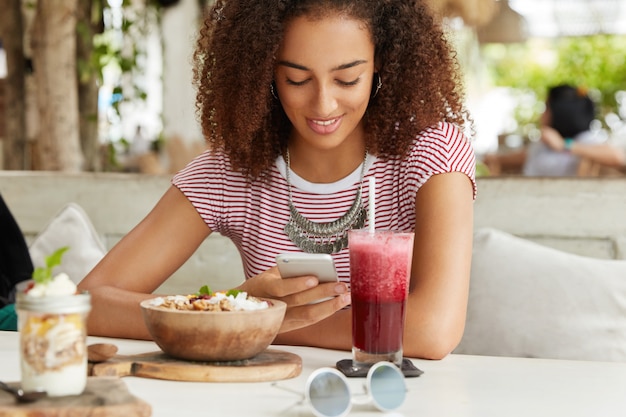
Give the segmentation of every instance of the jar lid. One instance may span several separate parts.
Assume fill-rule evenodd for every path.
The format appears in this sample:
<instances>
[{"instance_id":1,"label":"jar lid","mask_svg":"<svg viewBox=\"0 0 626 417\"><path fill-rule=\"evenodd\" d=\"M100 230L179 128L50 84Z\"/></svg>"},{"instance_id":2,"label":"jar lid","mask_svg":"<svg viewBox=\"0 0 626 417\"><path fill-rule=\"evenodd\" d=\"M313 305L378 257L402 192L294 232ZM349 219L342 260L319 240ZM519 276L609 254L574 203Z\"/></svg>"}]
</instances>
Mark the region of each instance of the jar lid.
<instances>
[{"instance_id":1,"label":"jar lid","mask_svg":"<svg viewBox=\"0 0 626 417\"><path fill-rule=\"evenodd\" d=\"M73 295L52 296L38 297L30 296L26 293L22 292L18 292L16 296L16 309L44 313L55 313L59 314L78 313L82 313L90 311L91 307L89 292L83 292Z\"/></svg>"}]
</instances>

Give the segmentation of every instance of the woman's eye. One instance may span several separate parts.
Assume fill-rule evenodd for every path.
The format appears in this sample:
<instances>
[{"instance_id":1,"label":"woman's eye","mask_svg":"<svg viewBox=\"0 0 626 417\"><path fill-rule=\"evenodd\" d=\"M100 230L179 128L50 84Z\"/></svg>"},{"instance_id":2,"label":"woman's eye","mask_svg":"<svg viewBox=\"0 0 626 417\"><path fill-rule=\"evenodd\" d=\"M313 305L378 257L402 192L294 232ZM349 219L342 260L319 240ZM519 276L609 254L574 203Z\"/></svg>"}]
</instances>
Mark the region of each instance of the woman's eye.
<instances>
[{"instance_id":1,"label":"woman's eye","mask_svg":"<svg viewBox=\"0 0 626 417\"><path fill-rule=\"evenodd\" d=\"M360 78L357 78L357 79L350 81L337 80L336 82L340 85L343 86L352 86L356 85L360 82ZM305 84L310 80L306 79L302 81L297 81L289 79L286 79L286 83L290 85L297 86L301 86Z\"/></svg>"},{"instance_id":2,"label":"woman's eye","mask_svg":"<svg viewBox=\"0 0 626 417\"><path fill-rule=\"evenodd\" d=\"M286 79L287 84L295 86L300 86L305 84L308 80L299 81L289 80L291 79Z\"/></svg>"},{"instance_id":3,"label":"woman's eye","mask_svg":"<svg viewBox=\"0 0 626 417\"><path fill-rule=\"evenodd\" d=\"M357 78L357 79L351 81L347 81L337 80L338 83L343 86L353 86L359 83L360 79L361 78Z\"/></svg>"}]
</instances>

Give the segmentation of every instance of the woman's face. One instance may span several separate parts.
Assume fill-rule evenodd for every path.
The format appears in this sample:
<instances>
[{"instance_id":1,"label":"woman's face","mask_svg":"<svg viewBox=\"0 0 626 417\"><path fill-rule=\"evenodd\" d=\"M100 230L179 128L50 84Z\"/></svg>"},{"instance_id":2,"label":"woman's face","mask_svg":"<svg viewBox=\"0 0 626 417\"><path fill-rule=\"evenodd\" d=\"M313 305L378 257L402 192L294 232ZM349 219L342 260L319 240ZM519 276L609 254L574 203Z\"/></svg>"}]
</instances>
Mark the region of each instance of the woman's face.
<instances>
[{"instance_id":1,"label":"woman's face","mask_svg":"<svg viewBox=\"0 0 626 417\"><path fill-rule=\"evenodd\" d=\"M361 121L370 99L374 66L374 47L369 30L359 21L338 16L332 16L322 19L310 20L305 17L299 17L290 22L286 28L284 39L276 58L275 81L278 94L283 108L295 129L292 135L292 140L302 141L311 146L321 149L330 149L338 146L347 140L363 140Z\"/></svg>"},{"instance_id":2,"label":"woman's face","mask_svg":"<svg viewBox=\"0 0 626 417\"><path fill-rule=\"evenodd\" d=\"M551 126L552 120L552 114L550 109L547 103L546 102L544 112L541 114L540 119L540 125L543 126Z\"/></svg>"}]
</instances>

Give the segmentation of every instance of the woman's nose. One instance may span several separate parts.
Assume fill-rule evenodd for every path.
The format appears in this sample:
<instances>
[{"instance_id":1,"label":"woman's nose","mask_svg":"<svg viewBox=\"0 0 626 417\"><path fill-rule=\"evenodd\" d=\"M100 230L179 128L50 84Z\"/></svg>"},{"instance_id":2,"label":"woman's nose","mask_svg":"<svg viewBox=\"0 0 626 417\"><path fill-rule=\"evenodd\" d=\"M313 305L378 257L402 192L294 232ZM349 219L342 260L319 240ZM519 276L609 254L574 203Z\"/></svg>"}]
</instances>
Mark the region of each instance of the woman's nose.
<instances>
[{"instance_id":1,"label":"woman's nose","mask_svg":"<svg viewBox=\"0 0 626 417\"><path fill-rule=\"evenodd\" d=\"M326 116L330 115L334 112L337 107L337 100L333 92L333 89L325 86L318 86L317 93L315 99L315 106L320 116Z\"/></svg>"}]
</instances>

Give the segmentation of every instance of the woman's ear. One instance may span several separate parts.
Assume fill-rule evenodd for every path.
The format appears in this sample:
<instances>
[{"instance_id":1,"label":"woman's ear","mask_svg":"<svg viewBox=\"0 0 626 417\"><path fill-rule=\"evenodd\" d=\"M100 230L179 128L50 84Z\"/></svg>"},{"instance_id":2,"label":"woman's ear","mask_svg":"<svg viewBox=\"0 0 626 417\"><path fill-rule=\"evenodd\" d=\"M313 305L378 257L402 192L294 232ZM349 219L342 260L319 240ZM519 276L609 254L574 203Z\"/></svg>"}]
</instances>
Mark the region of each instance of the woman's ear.
<instances>
[{"instance_id":1,"label":"woman's ear","mask_svg":"<svg viewBox=\"0 0 626 417\"><path fill-rule=\"evenodd\" d=\"M380 75L377 71L373 73L372 84L372 89L370 97L371 99L375 98L382 86L382 80Z\"/></svg>"}]
</instances>

